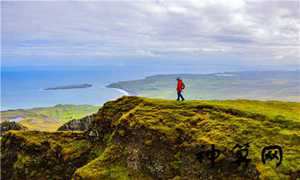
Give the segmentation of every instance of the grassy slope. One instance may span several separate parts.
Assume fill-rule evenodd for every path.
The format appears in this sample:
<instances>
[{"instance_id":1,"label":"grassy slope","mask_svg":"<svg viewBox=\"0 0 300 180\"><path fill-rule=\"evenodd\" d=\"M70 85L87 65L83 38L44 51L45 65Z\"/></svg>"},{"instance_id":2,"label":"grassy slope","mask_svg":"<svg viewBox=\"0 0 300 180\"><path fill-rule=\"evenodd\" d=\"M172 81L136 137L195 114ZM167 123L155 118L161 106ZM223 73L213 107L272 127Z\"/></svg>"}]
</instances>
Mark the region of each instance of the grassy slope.
<instances>
[{"instance_id":1,"label":"grassy slope","mask_svg":"<svg viewBox=\"0 0 300 180\"><path fill-rule=\"evenodd\" d=\"M2 111L1 114L1 121L4 121L16 118L17 117L23 117L19 123L27 127L31 130L54 131L60 126L65 123L73 119L78 119L95 112L100 108L98 106L86 105L57 105L52 107L38 108L29 109Z\"/></svg>"},{"instance_id":2,"label":"grassy slope","mask_svg":"<svg viewBox=\"0 0 300 180\"><path fill-rule=\"evenodd\" d=\"M225 169L211 169L204 163L199 163L195 158L195 149L200 145L208 146L215 144L216 148L227 151L237 143L243 143L250 142L249 156L252 160L250 165L254 165L260 174L260 178L275 179L286 179L291 175L300 171L300 103L269 101L265 102L261 101L238 100L230 101L192 101L178 102L170 100L124 97L116 101L106 103L98 114L93 128L101 132L101 140L95 141L87 141L80 138L70 144L64 137L64 132L53 134L46 134L35 132L12 132L11 136L24 139L31 144L40 145L46 139L54 144L62 144L64 158L70 156L68 152L79 153L90 147L94 155L89 157L86 163L79 168L70 170L70 172L75 172L74 176L90 179L135 179L149 179L181 177L188 177L192 179L200 175L206 177L200 172L210 172L215 178L219 176L228 178L239 177L239 173L234 175L230 174L224 175L225 172L235 173L240 169L230 167L226 170L227 152L215 164L223 164ZM272 144L282 145L284 152L284 157L282 165L276 168L273 163L263 164L260 159L260 153L263 147ZM25 173L22 169L22 160L18 158L19 171ZM32 166L31 155L27 151L28 164ZM82 144L79 149L77 143ZM140 160L142 156L146 161Z\"/></svg>"},{"instance_id":3,"label":"grassy slope","mask_svg":"<svg viewBox=\"0 0 300 180\"><path fill-rule=\"evenodd\" d=\"M194 74L170 75L161 75L151 76L141 80L125 81L111 84L108 87L120 88L141 96L155 98L163 98L172 99L176 98L176 78L181 77L184 81L186 85L186 89L184 91L184 96L189 99L250 99L271 100L273 99L289 101L300 101L300 97L299 93L300 89L300 71L276 71L272 72L251 72L227 73L233 76L219 76L218 74L198 75Z\"/></svg>"},{"instance_id":4,"label":"grassy slope","mask_svg":"<svg viewBox=\"0 0 300 180\"><path fill-rule=\"evenodd\" d=\"M11 131L1 139L2 147L1 151L2 155L1 172L1 176L5 179L9 179L13 173L14 175L14 179L70 179L70 175L74 172L75 169L81 166L90 160L89 158L94 158L94 156L90 150L92 147L91 143L82 136L82 132L56 132L26 131ZM14 171L3 171L11 165L12 162L13 164ZM9 155L10 159L2 158ZM19 144L25 144L22 146Z\"/></svg>"},{"instance_id":5,"label":"grassy slope","mask_svg":"<svg viewBox=\"0 0 300 180\"><path fill-rule=\"evenodd\" d=\"M175 133L174 129L178 127L183 129L183 131L190 135L199 143L204 142L210 144L219 144L219 147L232 147L237 143L251 142L250 154L263 176L283 176L283 173L289 174L289 170L294 172L300 170L300 103L273 101L261 101L239 100L217 101L187 101L183 103L178 103L174 101L158 100L147 99L148 102L153 103L156 107L142 105L133 112L139 121L148 125L152 129L159 129L167 134L171 136ZM264 146L275 144L283 146L284 152L284 163L277 169L271 166L261 164L260 157L261 150ZM228 109L241 110L236 117L213 108L213 113L206 115L205 113L202 115L196 112L199 105L210 105L217 107ZM163 126L156 123L157 119L164 119ZM197 121L196 126L190 124L194 121ZM266 116L262 118L256 116L256 114ZM148 120L151 116L156 118Z\"/></svg>"}]
</instances>

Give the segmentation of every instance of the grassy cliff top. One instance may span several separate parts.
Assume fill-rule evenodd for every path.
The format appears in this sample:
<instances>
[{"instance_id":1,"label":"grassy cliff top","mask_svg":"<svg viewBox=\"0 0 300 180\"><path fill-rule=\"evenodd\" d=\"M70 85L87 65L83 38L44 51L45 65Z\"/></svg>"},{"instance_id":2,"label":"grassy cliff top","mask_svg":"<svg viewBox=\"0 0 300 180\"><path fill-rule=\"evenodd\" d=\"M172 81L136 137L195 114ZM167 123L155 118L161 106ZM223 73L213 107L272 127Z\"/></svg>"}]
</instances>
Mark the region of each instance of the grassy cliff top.
<instances>
[{"instance_id":1,"label":"grassy cliff top","mask_svg":"<svg viewBox=\"0 0 300 180\"><path fill-rule=\"evenodd\" d=\"M21 147L16 153L29 158L26 162L28 167L35 168L31 159L38 158L25 149L30 145L44 146L42 142L46 140L51 144L60 144L63 160L67 155L69 162L77 162L78 156L70 156L68 152L79 152L80 156L85 157L81 162L66 172L68 177L92 179L193 179L201 178L206 179L213 178L234 179L238 178L247 179L265 178L270 179L295 178L300 174L300 103L269 101L232 100L224 101L190 101L178 102L170 100L142 98L138 97L122 97L117 100L108 102L96 113L89 130L83 133L57 132L51 133L31 131L25 132L12 131L2 138L5 142L1 150L4 154L3 159L7 158L15 145L11 140L13 136L20 140ZM261 160L261 150L267 145L280 145L284 151L282 164L277 169L273 161L263 164ZM245 168L232 163L232 148L237 144L244 144L250 143L249 152L250 164ZM208 151L213 143L217 149L222 151L220 157L216 159L215 166L211 167L210 159L205 159L201 162L197 160L197 152ZM12 174L12 177L20 177L27 173L22 167L22 160L17 156L16 161L17 165L7 166L6 172L15 171L20 174ZM49 164L50 171L47 175L55 172ZM32 178L41 177L26 175ZM58 161L56 166L60 167Z\"/></svg>"},{"instance_id":2,"label":"grassy cliff top","mask_svg":"<svg viewBox=\"0 0 300 180\"><path fill-rule=\"evenodd\" d=\"M108 117L114 126L118 128L121 133L126 133L129 129L137 131L137 129L145 129L160 133L160 139L172 144L177 149L192 149L200 145L208 145L215 144L217 148L231 149L237 144L250 143L249 156L262 176L282 176L287 175L291 172L300 171L300 103L289 102L271 101L236 100L216 101L199 101L201 100L179 102L171 100L156 99L132 97L123 97L122 99L105 104L100 113L98 123L102 122L104 119L100 117ZM284 160L281 166L277 168L269 164L265 165L261 163L261 150L266 146L275 144L282 146L284 151ZM121 130L125 126L124 132Z\"/></svg>"}]
</instances>

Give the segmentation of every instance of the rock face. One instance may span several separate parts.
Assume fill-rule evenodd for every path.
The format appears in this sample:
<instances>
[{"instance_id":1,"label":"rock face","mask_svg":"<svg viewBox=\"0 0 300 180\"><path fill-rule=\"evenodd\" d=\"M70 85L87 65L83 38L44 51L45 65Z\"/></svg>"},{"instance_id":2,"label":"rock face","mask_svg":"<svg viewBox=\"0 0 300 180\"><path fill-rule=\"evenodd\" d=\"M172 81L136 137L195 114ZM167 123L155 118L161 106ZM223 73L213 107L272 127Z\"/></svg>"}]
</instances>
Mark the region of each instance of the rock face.
<instances>
[{"instance_id":1,"label":"rock face","mask_svg":"<svg viewBox=\"0 0 300 180\"><path fill-rule=\"evenodd\" d=\"M84 131L88 130L88 129L90 126L96 115L89 115L91 116L87 116L81 119L75 119L70 121L66 123L60 127L59 126L58 131Z\"/></svg>"},{"instance_id":2,"label":"rock face","mask_svg":"<svg viewBox=\"0 0 300 180\"><path fill-rule=\"evenodd\" d=\"M1 135L10 130L24 130L28 129L24 126L16 122L12 121L13 122L5 121L0 124L1 132L0 130L1 134Z\"/></svg>"},{"instance_id":3,"label":"rock face","mask_svg":"<svg viewBox=\"0 0 300 180\"><path fill-rule=\"evenodd\" d=\"M83 125L78 122L68 126L64 129L88 129L82 132L60 131L62 132L10 131L1 138L2 167L1 176L5 179L119 179L227 179L292 178L296 177L299 170L299 135L286 136L282 134L274 132L274 127L278 127L277 132L283 128L287 131L294 130L299 127L299 123L282 118L279 123L267 114L259 114L239 109L234 109L228 106L201 101L183 102L150 99L135 97L123 97L115 101L108 102L91 118L86 118L81 121L91 121ZM282 168L277 168L271 164L262 164L260 160L260 151L266 144L270 143L268 138L264 138L264 136L272 137L272 143L277 144L284 143L284 150L288 155L284 160ZM250 141L248 163L238 163L238 157L233 148L237 144L244 144ZM285 166L290 163L294 166Z\"/></svg>"}]
</instances>

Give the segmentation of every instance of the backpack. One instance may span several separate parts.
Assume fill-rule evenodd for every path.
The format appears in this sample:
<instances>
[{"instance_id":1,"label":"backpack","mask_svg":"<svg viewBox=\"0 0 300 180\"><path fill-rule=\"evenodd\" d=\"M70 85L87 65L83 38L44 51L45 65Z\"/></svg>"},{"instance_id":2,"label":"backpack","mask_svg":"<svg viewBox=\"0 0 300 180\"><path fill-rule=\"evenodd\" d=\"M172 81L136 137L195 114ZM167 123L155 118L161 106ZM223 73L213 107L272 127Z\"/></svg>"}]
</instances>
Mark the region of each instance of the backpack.
<instances>
[{"instance_id":1,"label":"backpack","mask_svg":"<svg viewBox=\"0 0 300 180\"><path fill-rule=\"evenodd\" d=\"M182 89L185 89L185 85L186 84L182 83Z\"/></svg>"}]
</instances>

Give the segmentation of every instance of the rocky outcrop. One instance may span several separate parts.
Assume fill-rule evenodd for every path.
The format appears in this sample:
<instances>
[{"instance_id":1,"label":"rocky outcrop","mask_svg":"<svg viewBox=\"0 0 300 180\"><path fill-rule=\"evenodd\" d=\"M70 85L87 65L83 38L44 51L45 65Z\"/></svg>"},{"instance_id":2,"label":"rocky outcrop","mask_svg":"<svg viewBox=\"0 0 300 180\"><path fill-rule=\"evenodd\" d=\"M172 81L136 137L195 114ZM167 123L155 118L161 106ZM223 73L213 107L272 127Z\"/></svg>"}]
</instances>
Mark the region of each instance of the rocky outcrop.
<instances>
[{"instance_id":1,"label":"rocky outcrop","mask_svg":"<svg viewBox=\"0 0 300 180\"><path fill-rule=\"evenodd\" d=\"M0 124L1 132L0 130L1 134L1 135L10 130L27 130L27 128L19 123L13 121L9 122L11 121L5 121Z\"/></svg>"},{"instance_id":2,"label":"rocky outcrop","mask_svg":"<svg viewBox=\"0 0 300 180\"><path fill-rule=\"evenodd\" d=\"M75 170L85 164L94 156L91 150L94 147L85 138L82 133L64 132L53 132L55 133L36 131L9 131L1 138L1 179L5 180L14 179L70 179Z\"/></svg>"},{"instance_id":3,"label":"rocky outcrop","mask_svg":"<svg viewBox=\"0 0 300 180\"><path fill-rule=\"evenodd\" d=\"M60 127L59 126L58 131L84 131L88 130L88 129L90 126L92 122L95 118L96 115L89 115L91 116L87 116L81 119L75 119L70 121L66 123Z\"/></svg>"}]
</instances>

